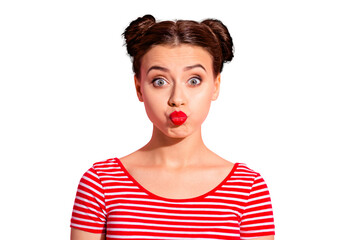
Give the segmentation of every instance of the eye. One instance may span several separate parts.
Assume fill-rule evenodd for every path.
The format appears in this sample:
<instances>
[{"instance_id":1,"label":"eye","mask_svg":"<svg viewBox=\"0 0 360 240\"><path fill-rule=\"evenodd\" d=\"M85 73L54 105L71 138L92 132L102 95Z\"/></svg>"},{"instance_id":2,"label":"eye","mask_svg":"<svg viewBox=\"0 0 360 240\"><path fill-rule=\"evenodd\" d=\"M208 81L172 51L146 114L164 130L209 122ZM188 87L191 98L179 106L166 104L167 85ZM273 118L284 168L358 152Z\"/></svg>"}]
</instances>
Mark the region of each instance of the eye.
<instances>
[{"instance_id":1,"label":"eye","mask_svg":"<svg viewBox=\"0 0 360 240\"><path fill-rule=\"evenodd\" d=\"M166 85L167 83L164 79L160 78L157 78L152 81L152 82L155 87L160 87Z\"/></svg>"},{"instance_id":2,"label":"eye","mask_svg":"<svg viewBox=\"0 0 360 240\"><path fill-rule=\"evenodd\" d=\"M191 86L196 86L200 84L201 82L201 78L199 77L193 77L189 79L188 82Z\"/></svg>"}]
</instances>

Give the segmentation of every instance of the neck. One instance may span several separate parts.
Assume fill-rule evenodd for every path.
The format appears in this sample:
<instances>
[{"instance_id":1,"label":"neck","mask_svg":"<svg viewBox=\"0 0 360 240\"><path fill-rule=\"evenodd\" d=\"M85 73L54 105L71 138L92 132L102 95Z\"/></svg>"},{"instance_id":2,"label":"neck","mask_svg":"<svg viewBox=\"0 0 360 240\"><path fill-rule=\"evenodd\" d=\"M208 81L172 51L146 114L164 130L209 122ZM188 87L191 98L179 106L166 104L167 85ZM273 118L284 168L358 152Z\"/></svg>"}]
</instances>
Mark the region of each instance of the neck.
<instances>
[{"instance_id":1,"label":"neck","mask_svg":"<svg viewBox=\"0 0 360 240\"><path fill-rule=\"evenodd\" d=\"M146 154L152 162L148 164L153 164L159 166L169 168L181 168L200 163L202 157L208 150L204 143L202 139L201 133L201 129L197 132L195 132L189 136L185 138L172 138L167 136L155 127L154 126L152 137L148 144L143 147L140 151L146 152Z\"/></svg>"}]
</instances>

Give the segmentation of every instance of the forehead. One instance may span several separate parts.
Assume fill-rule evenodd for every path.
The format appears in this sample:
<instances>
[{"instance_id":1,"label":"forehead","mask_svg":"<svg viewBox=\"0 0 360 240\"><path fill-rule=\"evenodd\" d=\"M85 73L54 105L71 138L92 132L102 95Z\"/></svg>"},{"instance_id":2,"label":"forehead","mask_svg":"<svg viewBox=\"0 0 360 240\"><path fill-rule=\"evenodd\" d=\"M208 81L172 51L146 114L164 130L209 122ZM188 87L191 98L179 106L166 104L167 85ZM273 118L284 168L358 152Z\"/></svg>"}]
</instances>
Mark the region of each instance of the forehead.
<instances>
[{"instance_id":1,"label":"forehead","mask_svg":"<svg viewBox=\"0 0 360 240\"><path fill-rule=\"evenodd\" d=\"M182 68L189 65L199 64L203 65L209 72L212 68L212 58L210 54L204 48L196 46L184 44L181 44L176 46L162 45L157 45L151 48L143 57L141 63L141 68L146 71L146 70L154 65L160 65L166 67L170 69Z\"/></svg>"}]
</instances>

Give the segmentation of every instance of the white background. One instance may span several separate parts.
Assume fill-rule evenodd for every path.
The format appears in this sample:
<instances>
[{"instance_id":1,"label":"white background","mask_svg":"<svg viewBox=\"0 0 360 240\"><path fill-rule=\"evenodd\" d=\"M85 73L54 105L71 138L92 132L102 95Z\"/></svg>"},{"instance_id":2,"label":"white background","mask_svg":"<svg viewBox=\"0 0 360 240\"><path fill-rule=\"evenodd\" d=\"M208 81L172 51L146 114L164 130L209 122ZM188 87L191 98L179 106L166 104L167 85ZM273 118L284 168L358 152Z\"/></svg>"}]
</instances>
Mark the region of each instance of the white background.
<instances>
[{"instance_id":1,"label":"white background","mask_svg":"<svg viewBox=\"0 0 360 240\"><path fill-rule=\"evenodd\" d=\"M126 53L121 34L130 21L149 12L159 20L219 18L228 27L233 37L235 48L235 59L224 67L220 97L214 104L203 127L204 139L209 148L232 162L243 162L263 175L270 189L274 209L277 240L346 239L359 239L360 193L360 149L360 8L356 1L235 1L203 1L88 1L0 1L0 131L1 239L68 239L72 207L78 182L83 173L96 161L127 155L141 147L149 140L152 126L135 94L130 60Z\"/></svg>"}]
</instances>

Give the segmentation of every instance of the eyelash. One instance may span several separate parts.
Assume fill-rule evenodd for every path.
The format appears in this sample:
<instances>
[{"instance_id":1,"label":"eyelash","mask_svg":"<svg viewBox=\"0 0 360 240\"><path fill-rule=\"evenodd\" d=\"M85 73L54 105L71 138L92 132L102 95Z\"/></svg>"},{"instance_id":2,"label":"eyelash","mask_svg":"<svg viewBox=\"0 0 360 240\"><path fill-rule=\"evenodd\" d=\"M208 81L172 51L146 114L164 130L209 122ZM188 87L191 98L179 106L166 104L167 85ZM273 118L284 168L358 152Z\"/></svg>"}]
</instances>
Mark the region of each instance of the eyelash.
<instances>
[{"instance_id":1,"label":"eyelash","mask_svg":"<svg viewBox=\"0 0 360 240\"><path fill-rule=\"evenodd\" d=\"M156 87L162 87L160 86L156 86L155 83L155 82L159 80L164 80L162 81L166 82L166 80L162 78L154 78L156 79L152 80L152 84Z\"/></svg>"},{"instance_id":2,"label":"eyelash","mask_svg":"<svg viewBox=\"0 0 360 240\"><path fill-rule=\"evenodd\" d=\"M194 85L190 84L192 87L195 87L201 84L202 80L200 76L193 76L195 77L191 77L188 81L188 82L193 79L197 79L199 83ZM163 80L166 84L166 80L163 78L156 78L152 80L152 84L156 87L160 87L162 86L155 85L155 82L159 80Z\"/></svg>"},{"instance_id":3,"label":"eyelash","mask_svg":"<svg viewBox=\"0 0 360 240\"><path fill-rule=\"evenodd\" d=\"M199 83L195 85L191 85L194 87L200 85L202 82L202 80L200 76L193 76L195 77L191 77L188 81L188 82L193 79L197 79L199 82Z\"/></svg>"}]
</instances>

